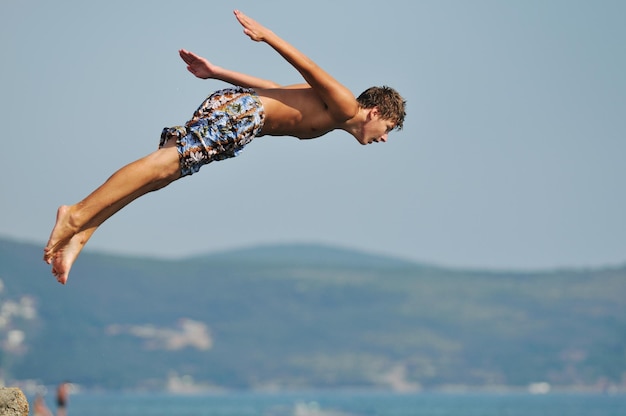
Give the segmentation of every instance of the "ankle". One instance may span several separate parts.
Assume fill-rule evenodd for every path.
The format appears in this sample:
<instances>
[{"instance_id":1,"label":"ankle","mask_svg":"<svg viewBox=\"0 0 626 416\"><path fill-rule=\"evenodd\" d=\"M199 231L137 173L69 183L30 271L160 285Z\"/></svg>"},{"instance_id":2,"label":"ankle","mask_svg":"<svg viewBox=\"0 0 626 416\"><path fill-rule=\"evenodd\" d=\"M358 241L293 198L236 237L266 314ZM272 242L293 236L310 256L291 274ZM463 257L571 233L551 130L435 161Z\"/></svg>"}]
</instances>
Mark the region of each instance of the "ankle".
<instances>
[{"instance_id":1,"label":"ankle","mask_svg":"<svg viewBox=\"0 0 626 416\"><path fill-rule=\"evenodd\" d=\"M74 234L78 233L82 226L82 217L81 213L80 204L75 204L73 205L66 205L59 208L60 210L64 212L65 222L65 226Z\"/></svg>"}]
</instances>

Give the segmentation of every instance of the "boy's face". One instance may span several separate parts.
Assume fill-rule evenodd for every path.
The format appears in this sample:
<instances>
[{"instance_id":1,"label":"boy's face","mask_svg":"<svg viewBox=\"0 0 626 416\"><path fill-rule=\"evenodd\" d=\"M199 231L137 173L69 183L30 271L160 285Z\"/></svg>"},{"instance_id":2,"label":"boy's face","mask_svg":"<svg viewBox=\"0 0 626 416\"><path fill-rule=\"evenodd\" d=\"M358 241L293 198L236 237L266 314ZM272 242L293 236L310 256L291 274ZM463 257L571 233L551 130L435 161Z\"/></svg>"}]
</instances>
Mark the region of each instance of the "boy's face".
<instances>
[{"instance_id":1,"label":"boy's face","mask_svg":"<svg viewBox=\"0 0 626 416\"><path fill-rule=\"evenodd\" d=\"M378 109L375 107L369 111L369 113L366 122L364 123L361 137L357 139L361 144L366 145L375 142L386 142L390 131L395 127L395 122L391 120L382 118Z\"/></svg>"}]
</instances>

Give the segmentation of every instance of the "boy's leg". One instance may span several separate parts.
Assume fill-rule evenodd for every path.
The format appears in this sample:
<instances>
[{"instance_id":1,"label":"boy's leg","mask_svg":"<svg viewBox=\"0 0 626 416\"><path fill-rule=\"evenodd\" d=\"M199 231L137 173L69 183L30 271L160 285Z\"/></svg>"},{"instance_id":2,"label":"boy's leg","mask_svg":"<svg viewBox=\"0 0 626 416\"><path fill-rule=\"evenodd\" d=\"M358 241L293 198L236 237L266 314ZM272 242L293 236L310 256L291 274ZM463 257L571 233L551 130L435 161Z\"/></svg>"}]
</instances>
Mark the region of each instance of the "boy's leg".
<instances>
[{"instance_id":1,"label":"boy's leg","mask_svg":"<svg viewBox=\"0 0 626 416\"><path fill-rule=\"evenodd\" d=\"M129 164L117 171L102 185L82 201L74 205L59 207L56 223L44 252L44 261L53 264L53 272L62 283L66 280L71 266L87 241L99 226L111 216L137 198L149 192L162 188L180 177L179 158L175 142L143 158Z\"/></svg>"}]
</instances>

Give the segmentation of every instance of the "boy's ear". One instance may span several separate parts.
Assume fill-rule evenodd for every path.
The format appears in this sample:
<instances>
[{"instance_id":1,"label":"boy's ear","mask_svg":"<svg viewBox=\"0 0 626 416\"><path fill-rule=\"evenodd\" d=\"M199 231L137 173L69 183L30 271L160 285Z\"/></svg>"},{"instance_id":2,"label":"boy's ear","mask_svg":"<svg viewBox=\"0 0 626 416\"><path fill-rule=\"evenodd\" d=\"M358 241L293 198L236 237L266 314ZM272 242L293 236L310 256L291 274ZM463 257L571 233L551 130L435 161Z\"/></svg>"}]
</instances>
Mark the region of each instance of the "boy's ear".
<instances>
[{"instance_id":1,"label":"boy's ear","mask_svg":"<svg viewBox=\"0 0 626 416\"><path fill-rule=\"evenodd\" d=\"M380 109L379 111L378 107L374 107L370 109L369 114L370 118L381 115L380 114Z\"/></svg>"}]
</instances>

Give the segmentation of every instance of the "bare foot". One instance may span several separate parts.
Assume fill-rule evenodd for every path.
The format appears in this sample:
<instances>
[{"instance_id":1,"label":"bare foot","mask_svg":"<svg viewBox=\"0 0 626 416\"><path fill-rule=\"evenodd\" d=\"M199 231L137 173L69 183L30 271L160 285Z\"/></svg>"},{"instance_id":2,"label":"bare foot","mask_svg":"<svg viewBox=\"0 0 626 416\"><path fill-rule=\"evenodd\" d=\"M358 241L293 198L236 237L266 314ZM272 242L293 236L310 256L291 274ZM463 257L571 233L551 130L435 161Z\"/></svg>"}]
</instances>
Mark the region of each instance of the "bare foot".
<instances>
[{"instance_id":1,"label":"bare foot","mask_svg":"<svg viewBox=\"0 0 626 416\"><path fill-rule=\"evenodd\" d=\"M69 244L71 238L75 235L76 231L70 224L70 206L62 206L58 208L56 222L44 251L44 256L43 258L46 263L51 264L55 255L59 248Z\"/></svg>"},{"instance_id":2,"label":"bare foot","mask_svg":"<svg viewBox=\"0 0 626 416\"><path fill-rule=\"evenodd\" d=\"M66 284L70 270L73 264L82 250L91 233L89 230L74 235L66 245L57 248L51 259L52 269L52 273L60 284Z\"/></svg>"}]
</instances>

